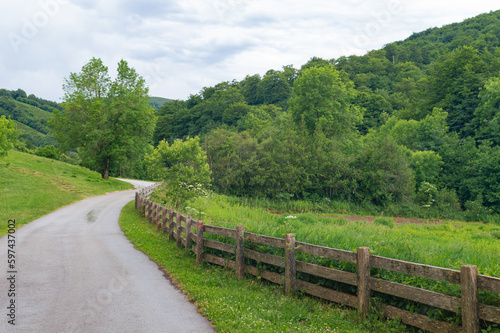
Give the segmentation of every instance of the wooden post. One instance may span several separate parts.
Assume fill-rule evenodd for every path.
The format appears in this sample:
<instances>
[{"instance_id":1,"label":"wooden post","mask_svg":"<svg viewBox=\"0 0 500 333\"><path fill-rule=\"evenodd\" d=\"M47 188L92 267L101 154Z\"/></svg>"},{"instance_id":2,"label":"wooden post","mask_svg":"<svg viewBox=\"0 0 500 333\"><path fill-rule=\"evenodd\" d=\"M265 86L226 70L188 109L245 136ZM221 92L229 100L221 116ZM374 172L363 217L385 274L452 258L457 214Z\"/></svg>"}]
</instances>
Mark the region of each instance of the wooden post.
<instances>
[{"instance_id":1,"label":"wooden post","mask_svg":"<svg viewBox=\"0 0 500 333\"><path fill-rule=\"evenodd\" d=\"M181 221L181 214L182 213L178 212L176 214L176 226L177 230L176 235L176 243L178 247L182 247L181 236L182 236L181 227L182 226Z\"/></svg>"},{"instance_id":2,"label":"wooden post","mask_svg":"<svg viewBox=\"0 0 500 333\"><path fill-rule=\"evenodd\" d=\"M145 203L145 207L144 216L148 219L149 217L149 209L150 201L148 200L147 199Z\"/></svg>"},{"instance_id":3,"label":"wooden post","mask_svg":"<svg viewBox=\"0 0 500 333\"><path fill-rule=\"evenodd\" d=\"M462 327L464 333L476 333L480 332L479 312L478 289L477 279L478 273L476 265L465 265L461 267L460 275L461 287L462 315Z\"/></svg>"},{"instance_id":4,"label":"wooden post","mask_svg":"<svg viewBox=\"0 0 500 333\"><path fill-rule=\"evenodd\" d=\"M358 304L358 311L362 317L366 317L369 313L370 295L370 249L367 247L361 247L357 249L357 270Z\"/></svg>"},{"instance_id":5,"label":"wooden post","mask_svg":"<svg viewBox=\"0 0 500 333\"><path fill-rule=\"evenodd\" d=\"M168 221L169 227L169 241L173 241L175 239L174 234L174 211L170 210L169 213L169 217Z\"/></svg>"},{"instance_id":6,"label":"wooden post","mask_svg":"<svg viewBox=\"0 0 500 333\"><path fill-rule=\"evenodd\" d=\"M191 245L191 221L192 221L190 216L189 215L186 219L186 230L185 234L186 238L186 249L190 249Z\"/></svg>"},{"instance_id":7,"label":"wooden post","mask_svg":"<svg viewBox=\"0 0 500 333\"><path fill-rule=\"evenodd\" d=\"M164 208L162 206L158 206L158 214L156 223L157 229L158 231L162 230L162 224L164 212Z\"/></svg>"},{"instance_id":8,"label":"wooden post","mask_svg":"<svg viewBox=\"0 0 500 333\"><path fill-rule=\"evenodd\" d=\"M138 210L138 201L139 201L138 199L139 195L138 197L138 192L135 192L135 209Z\"/></svg>"},{"instance_id":9,"label":"wooden post","mask_svg":"<svg viewBox=\"0 0 500 333\"><path fill-rule=\"evenodd\" d=\"M286 234L285 237L285 289L287 295L291 295L295 292L296 286L296 268L295 245L295 234Z\"/></svg>"},{"instance_id":10,"label":"wooden post","mask_svg":"<svg viewBox=\"0 0 500 333\"><path fill-rule=\"evenodd\" d=\"M150 221L150 223L154 225L156 221L157 208L157 204L155 203L153 203L152 206L152 211Z\"/></svg>"},{"instance_id":11,"label":"wooden post","mask_svg":"<svg viewBox=\"0 0 500 333\"><path fill-rule=\"evenodd\" d=\"M199 221L197 227L197 242L196 253L197 265L198 267L202 264L203 256L204 240L203 231L204 233L203 221Z\"/></svg>"},{"instance_id":12,"label":"wooden post","mask_svg":"<svg viewBox=\"0 0 500 333\"><path fill-rule=\"evenodd\" d=\"M235 253L236 257L235 262L236 260L236 264L235 268L237 277L241 278L245 277L245 270L244 247L244 227L242 226L236 226L235 233L235 238L236 246Z\"/></svg>"},{"instance_id":13,"label":"wooden post","mask_svg":"<svg viewBox=\"0 0 500 333\"><path fill-rule=\"evenodd\" d=\"M168 230L167 222L168 218L167 217L168 211L166 207L162 207L162 231L164 235Z\"/></svg>"}]
</instances>

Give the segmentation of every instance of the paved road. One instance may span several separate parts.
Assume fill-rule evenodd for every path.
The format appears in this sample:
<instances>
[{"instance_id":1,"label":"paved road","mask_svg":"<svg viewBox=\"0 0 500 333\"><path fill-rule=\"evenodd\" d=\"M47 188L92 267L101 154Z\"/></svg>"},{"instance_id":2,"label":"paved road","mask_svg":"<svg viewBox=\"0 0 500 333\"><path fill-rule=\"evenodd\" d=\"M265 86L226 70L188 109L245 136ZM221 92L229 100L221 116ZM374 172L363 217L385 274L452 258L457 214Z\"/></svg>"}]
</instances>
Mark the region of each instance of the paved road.
<instances>
[{"instance_id":1,"label":"paved road","mask_svg":"<svg viewBox=\"0 0 500 333\"><path fill-rule=\"evenodd\" d=\"M7 236L0 238L0 332L60 333L65 332L176 332L213 332L209 322L196 312L196 308L165 278L154 262L133 247L123 234L117 222L122 207L134 198L134 191L123 191L84 200L59 210L19 228L15 233L16 274L7 273ZM15 299L15 326L9 324L10 300ZM15 288L15 297L8 296L10 288ZM136 186L145 186L151 183L135 182Z\"/></svg>"}]
</instances>

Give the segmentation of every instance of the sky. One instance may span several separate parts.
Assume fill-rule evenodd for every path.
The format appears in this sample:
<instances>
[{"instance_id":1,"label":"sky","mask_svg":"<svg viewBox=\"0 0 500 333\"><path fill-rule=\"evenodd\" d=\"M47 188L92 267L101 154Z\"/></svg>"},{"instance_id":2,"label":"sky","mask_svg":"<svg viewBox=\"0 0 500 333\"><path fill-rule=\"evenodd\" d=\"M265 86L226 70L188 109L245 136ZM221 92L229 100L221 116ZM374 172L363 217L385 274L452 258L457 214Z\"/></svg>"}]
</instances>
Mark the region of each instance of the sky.
<instances>
[{"instance_id":1,"label":"sky","mask_svg":"<svg viewBox=\"0 0 500 333\"><path fill-rule=\"evenodd\" d=\"M287 64L298 68L314 56L329 59L356 54L361 55L392 42L405 39L415 32L441 26L500 9L498 0L453 1L405 0L200 0L18 0L3 2L0 6L0 88L11 90L22 89L28 94L62 103L64 79L77 72L93 57L102 59L113 78L118 63L122 58L144 78L150 87L150 95L183 100L205 88L223 81L242 80L247 75L264 74L271 69L279 70Z\"/></svg>"}]
</instances>

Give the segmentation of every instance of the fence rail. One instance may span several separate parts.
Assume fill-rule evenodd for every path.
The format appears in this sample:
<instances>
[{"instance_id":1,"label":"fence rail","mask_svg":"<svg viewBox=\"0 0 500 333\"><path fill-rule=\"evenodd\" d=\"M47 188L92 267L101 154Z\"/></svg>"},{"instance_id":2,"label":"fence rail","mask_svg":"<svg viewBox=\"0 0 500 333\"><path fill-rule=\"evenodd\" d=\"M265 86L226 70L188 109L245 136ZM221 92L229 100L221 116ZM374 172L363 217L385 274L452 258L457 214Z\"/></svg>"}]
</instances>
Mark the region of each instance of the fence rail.
<instances>
[{"instance_id":1,"label":"fence rail","mask_svg":"<svg viewBox=\"0 0 500 333\"><path fill-rule=\"evenodd\" d=\"M468 265L462 266L460 271L377 256L370 254L370 249L366 247L359 248L354 252L330 248L296 241L294 234L286 234L284 239L246 232L242 226L231 229L207 225L152 202L149 198L156 185L142 189L136 193L136 208L144 213L145 217L179 246L193 251L196 255L198 266L203 261L234 269L238 277L244 277L246 273L284 286L287 294L301 291L316 297L357 308L361 316L366 316L370 310L370 292L373 291L402 298L460 314L462 318L462 327L441 321L432 320L427 316L410 312L390 305L380 304L382 314L388 318L399 319L406 324L432 332L453 332L476 333L480 331L480 320L500 325L500 308L479 303L478 296L479 290L500 293L500 278L479 275L476 266ZM454 297L420 288L371 277L369 272L371 267L423 278L455 284L461 286L461 298ZM355 264L357 271L353 273L296 260L296 252L322 257ZM297 278L299 272L357 287L356 295L346 293L317 285ZM284 250L284 256L260 252L244 247L245 240L251 244L260 244ZM284 271L283 274L261 269L249 263L258 262L275 266ZM234 260L206 253L205 248L215 249L234 256ZM227 238L232 244L206 238L207 233Z\"/></svg>"}]
</instances>

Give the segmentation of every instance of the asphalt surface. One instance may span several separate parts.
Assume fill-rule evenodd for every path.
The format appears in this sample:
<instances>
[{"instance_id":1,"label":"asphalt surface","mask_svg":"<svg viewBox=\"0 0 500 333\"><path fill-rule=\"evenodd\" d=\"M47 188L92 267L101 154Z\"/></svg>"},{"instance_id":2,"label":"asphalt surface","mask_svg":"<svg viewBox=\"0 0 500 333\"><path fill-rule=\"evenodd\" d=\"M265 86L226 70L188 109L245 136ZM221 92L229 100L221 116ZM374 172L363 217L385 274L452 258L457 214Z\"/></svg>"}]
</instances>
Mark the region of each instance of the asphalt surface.
<instances>
[{"instance_id":1,"label":"asphalt surface","mask_svg":"<svg viewBox=\"0 0 500 333\"><path fill-rule=\"evenodd\" d=\"M86 332L176 332L213 332L209 322L197 312L195 306L187 300L181 292L173 286L156 264L141 252L134 249L119 227L118 220L121 209L134 198L135 190L113 193L84 200L51 213L20 228L15 231L15 273L9 273L8 261L8 244L7 236L0 238L0 299L0 332L33 332L37 333ZM146 186L152 183L131 181L137 186ZM10 323L13 312L15 316L15 326ZM16 308L12 311L12 299Z\"/></svg>"}]
</instances>

